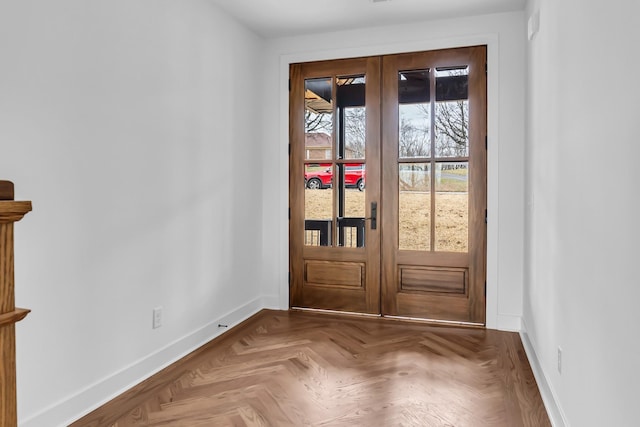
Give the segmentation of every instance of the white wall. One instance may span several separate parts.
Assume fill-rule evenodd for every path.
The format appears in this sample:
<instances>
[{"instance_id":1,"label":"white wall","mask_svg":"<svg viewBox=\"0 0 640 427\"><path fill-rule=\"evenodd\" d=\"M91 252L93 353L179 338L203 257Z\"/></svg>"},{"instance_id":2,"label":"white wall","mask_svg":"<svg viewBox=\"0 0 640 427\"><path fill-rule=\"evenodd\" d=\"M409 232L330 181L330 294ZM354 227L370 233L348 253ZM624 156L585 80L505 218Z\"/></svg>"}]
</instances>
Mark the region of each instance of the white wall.
<instances>
[{"instance_id":1,"label":"white wall","mask_svg":"<svg viewBox=\"0 0 640 427\"><path fill-rule=\"evenodd\" d=\"M637 327L640 322L637 305L640 294L637 270L640 236L638 209L637 169L640 152L638 141L638 102L640 91L636 75L640 28L637 24L640 3L629 0L614 0L606 3L571 0L531 0L528 5L528 15L539 12L541 30L528 45L526 200L526 265L524 303L524 325L558 407L558 423L574 426L630 426L638 424L637 389L639 383ZM557 348L563 349L561 375L557 369Z\"/></svg>"},{"instance_id":2,"label":"white wall","mask_svg":"<svg viewBox=\"0 0 640 427\"><path fill-rule=\"evenodd\" d=\"M270 40L264 70L268 82L279 82L267 86L266 101L275 107L265 110L265 140L264 163L268 164L262 189L264 194L263 255L266 267L264 276L265 294L270 295L280 308L288 307L287 273L288 269L288 223L287 218L288 196L288 64L294 62L424 50L480 44L488 44L489 149L488 194L489 219L488 238L488 273L487 324L492 328L519 330L522 312L524 185L524 147L525 35L523 12L516 12L390 27L384 27Z\"/></svg>"},{"instance_id":3,"label":"white wall","mask_svg":"<svg viewBox=\"0 0 640 427\"><path fill-rule=\"evenodd\" d=\"M34 211L16 226L16 277L18 306L31 308L34 312L17 326L19 417L23 426L50 426L65 423L219 333L218 319L233 324L263 306L259 279L261 250L261 193L252 190L262 177L260 157L260 105L254 101L261 88L260 67L263 42L204 0L107 0L3 0L0 4L0 178L15 181L18 199L33 199ZM151 330L152 307L164 306L164 326Z\"/></svg>"}]
</instances>

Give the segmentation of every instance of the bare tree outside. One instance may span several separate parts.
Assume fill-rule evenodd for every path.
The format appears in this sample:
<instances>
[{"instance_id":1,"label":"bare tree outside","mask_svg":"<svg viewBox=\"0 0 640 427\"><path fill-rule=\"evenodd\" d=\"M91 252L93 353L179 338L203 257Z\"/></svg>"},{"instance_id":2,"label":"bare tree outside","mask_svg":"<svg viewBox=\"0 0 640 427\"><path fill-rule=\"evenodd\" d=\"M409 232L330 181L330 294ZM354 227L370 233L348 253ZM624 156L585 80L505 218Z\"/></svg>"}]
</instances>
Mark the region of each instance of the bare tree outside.
<instances>
[{"instance_id":1,"label":"bare tree outside","mask_svg":"<svg viewBox=\"0 0 640 427\"><path fill-rule=\"evenodd\" d=\"M349 158L365 158L366 130L366 111L365 107L352 107L344 109L345 131L345 146L348 152L344 154Z\"/></svg>"},{"instance_id":2,"label":"bare tree outside","mask_svg":"<svg viewBox=\"0 0 640 427\"><path fill-rule=\"evenodd\" d=\"M430 156L431 148L430 140L431 135L430 111L427 104L401 104L399 107L399 127L398 132L399 158L426 158ZM408 164L401 164L399 171L399 185L402 190L411 191L428 191L430 187L429 182L430 177L428 164L424 163L412 163Z\"/></svg>"},{"instance_id":3,"label":"bare tree outside","mask_svg":"<svg viewBox=\"0 0 640 427\"><path fill-rule=\"evenodd\" d=\"M399 128L399 156L403 158L407 158L428 157L430 153L430 126L428 120L428 116L419 120L413 120L401 114Z\"/></svg>"},{"instance_id":4,"label":"bare tree outside","mask_svg":"<svg viewBox=\"0 0 640 427\"><path fill-rule=\"evenodd\" d=\"M436 103L435 125L436 129L436 152L439 156L454 157L464 157L468 155L468 147L469 143L468 126L469 109L467 100L455 100L457 101L442 102Z\"/></svg>"},{"instance_id":5,"label":"bare tree outside","mask_svg":"<svg viewBox=\"0 0 640 427\"><path fill-rule=\"evenodd\" d=\"M468 128L469 109L467 99L447 102L438 102L435 107L435 119L436 151L438 156L451 157L463 157L468 155L468 143L469 139ZM411 117L401 114L399 128L399 156L405 158L428 157L430 153L430 104L417 104L413 110L417 113ZM366 117L365 108L345 108L345 127L346 145L352 152L352 158L363 158L366 144ZM305 110L305 130L309 133L320 132L331 133L333 124L331 114L321 113Z\"/></svg>"},{"instance_id":6,"label":"bare tree outside","mask_svg":"<svg viewBox=\"0 0 640 427\"><path fill-rule=\"evenodd\" d=\"M468 103L468 99L444 102L437 102L435 106L435 130L436 138L435 145L437 155L444 157L463 157L468 155L468 146L469 142L468 127L469 112ZM424 120L428 120L430 113L430 108L429 104L420 104L419 109Z\"/></svg>"},{"instance_id":7,"label":"bare tree outside","mask_svg":"<svg viewBox=\"0 0 640 427\"><path fill-rule=\"evenodd\" d=\"M316 133L320 132L331 133L333 124L332 121L332 113L317 113L309 109L305 109L305 133Z\"/></svg>"},{"instance_id":8,"label":"bare tree outside","mask_svg":"<svg viewBox=\"0 0 640 427\"><path fill-rule=\"evenodd\" d=\"M457 95L460 99L440 100L436 100L435 109L435 114L436 154L439 156L450 157L465 157L468 155L469 139L468 129L469 119L469 104L466 95L462 95L462 90L466 94L468 67L437 70L437 79L457 79L458 83L452 83L452 87L457 88Z\"/></svg>"}]
</instances>

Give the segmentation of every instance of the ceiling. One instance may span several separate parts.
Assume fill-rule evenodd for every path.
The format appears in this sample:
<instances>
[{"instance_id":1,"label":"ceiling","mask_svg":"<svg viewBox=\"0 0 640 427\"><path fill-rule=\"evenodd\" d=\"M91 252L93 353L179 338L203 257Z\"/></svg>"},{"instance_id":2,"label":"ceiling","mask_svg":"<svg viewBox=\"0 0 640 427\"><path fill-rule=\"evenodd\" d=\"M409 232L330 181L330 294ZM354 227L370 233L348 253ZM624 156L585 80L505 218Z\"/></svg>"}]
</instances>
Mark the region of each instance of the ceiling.
<instances>
[{"instance_id":1,"label":"ceiling","mask_svg":"<svg viewBox=\"0 0 640 427\"><path fill-rule=\"evenodd\" d=\"M520 10L524 8L525 0L210 0L256 33L266 38L283 37L375 26L407 23L419 21Z\"/></svg>"}]
</instances>

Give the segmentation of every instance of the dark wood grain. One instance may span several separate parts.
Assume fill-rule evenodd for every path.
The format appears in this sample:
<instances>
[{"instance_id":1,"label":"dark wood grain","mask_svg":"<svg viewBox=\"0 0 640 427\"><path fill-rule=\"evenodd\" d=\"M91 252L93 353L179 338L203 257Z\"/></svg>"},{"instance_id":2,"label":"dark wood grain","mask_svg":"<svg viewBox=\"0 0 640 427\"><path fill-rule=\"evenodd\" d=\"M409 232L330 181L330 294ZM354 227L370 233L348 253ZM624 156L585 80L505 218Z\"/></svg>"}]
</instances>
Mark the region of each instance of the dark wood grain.
<instances>
[{"instance_id":1,"label":"dark wood grain","mask_svg":"<svg viewBox=\"0 0 640 427\"><path fill-rule=\"evenodd\" d=\"M382 314L388 315L470 323L481 325L485 324L486 228L484 213L487 205L486 184L486 158L485 139L487 126L486 113L486 45L460 48L389 55L382 57L382 130L383 134L382 195L384 202L382 209ZM447 252L404 250L399 249L399 197L398 192L399 148L399 101L398 76L401 71L416 70L431 70L430 91L432 157L422 158L426 163L430 163L432 172L437 162L452 159L435 156L435 124L436 84L433 71L436 67L469 66L469 158L469 171L468 252ZM403 288L400 273L411 268L436 271L449 269L464 270L465 281L460 283L465 290L456 294L443 291L450 283L437 283L438 275L434 274L429 280L425 277L424 282L430 282L430 286L423 286L422 292L415 288L408 290ZM436 197L430 197L430 218L436 218ZM435 221L430 221L430 247L434 248L435 230ZM431 194L436 194L435 181L431 179Z\"/></svg>"},{"instance_id":2,"label":"dark wood grain","mask_svg":"<svg viewBox=\"0 0 640 427\"><path fill-rule=\"evenodd\" d=\"M290 306L295 307L326 309L364 313L380 313L380 228L372 229L368 222L365 231L365 247L353 248L330 246L315 247L304 245L305 207L304 165L305 161L305 80L315 78L328 78L334 81L341 76L366 75L366 156L367 172L365 203L368 213L372 202L380 203L380 177L377 165L380 161L380 94L379 89L380 57L370 57L328 61L323 61L294 64L290 65L290 125L289 200L291 212L289 226L290 294ZM332 159L327 159L328 163L340 164L352 160L339 158L335 145L336 138L333 134ZM322 286L308 278L317 274L320 263L325 266ZM333 207L338 205L338 191L333 191ZM345 286L345 284L355 284L359 279L358 286ZM332 97L336 97L335 86Z\"/></svg>"},{"instance_id":3,"label":"dark wood grain","mask_svg":"<svg viewBox=\"0 0 640 427\"><path fill-rule=\"evenodd\" d=\"M25 318L31 311L28 309L24 309L18 308L10 312L0 314L0 327L7 325L13 324L18 322Z\"/></svg>"},{"instance_id":4,"label":"dark wood grain","mask_svg":"<svg viewBox=\"0 0 640 427\"><path fill-rule=\"evenodd\" d=\"M14 200L14 185L11 181L1 180L0 181L0 200Z\"/></svg>"},{"instance_id":5,"label":"dark wood grain","mask_svg":"<svg viewBox=\"0 0 640 427\"><path fill-rule=\"evenodd\" d=\"M25 201L13 201L13 184L8 181L0 181L0 427L12 427L17 425L16 380L15 329L15 323L23 319L30 311L25 309L15 309L14 260L14 222L20 220L25 214L31 210L31 202Z\"/></svg>"},{"instance_id":6,"label":"dark wood grain","mask_svg":"<svg viewBox=\"0 0 640 427\"><path fill-rule=\"evenodd\" d=\"M364 318L313 313L264 310L242 324L76 422L72 426L261 426L470 426L540 427L551 426L518 334L480 329L442 327L377 318Z\"/></svg>"},{"instance_id":7,"label":"dark wood grain","mask_svg":"<svg viewBox=\"0 0 640 427\"><path fill-rule=\"evenodd\" d=\"M486 46L468 47L372 57L292 64L290 68L290 201L289 245L290 265L290 306L416 318L481 325L485 325L486 239L485 211L487 204L486 178L487 174L485 139L487 130L486 103ZM366 165L367 177L365 206L369 217L371 203L378 203L377 227L374 231L367 221L364 249L329 246L305 246L303 240L305 221L305 185L304 181L305 147L305 79L320 78L333 79L347 75L366 75ZM428 217L437 218L435 172L437 163L460 161L469 163L468 205L468 247L465 252L442 252L435 249L436 220L430 220L430 250L400 250L399 164L410 160L399 158L399 120L400 92L399 73L412 70L428 71L431 138L431 154L418 160L429 164L432 176ZM435 149L436 68L468 67L469 139L469 157L440 157ZM325 237L323 241L336 241L336 206L340 206L339 191L333 191L332 240ZM325 161L334 165L350 160L339 158L336 148L336 132L333 131L332 158ZM311 276L318 277L317 270L308 270L321 265L325 266L322 281L307 280ZM452 274L446 275L442 271L457 271L455 283ZM333 102L334 114L338 116L337 102ZM401 275L410 276L414 275L404 283Z\"/></svg>"}]
</instances>

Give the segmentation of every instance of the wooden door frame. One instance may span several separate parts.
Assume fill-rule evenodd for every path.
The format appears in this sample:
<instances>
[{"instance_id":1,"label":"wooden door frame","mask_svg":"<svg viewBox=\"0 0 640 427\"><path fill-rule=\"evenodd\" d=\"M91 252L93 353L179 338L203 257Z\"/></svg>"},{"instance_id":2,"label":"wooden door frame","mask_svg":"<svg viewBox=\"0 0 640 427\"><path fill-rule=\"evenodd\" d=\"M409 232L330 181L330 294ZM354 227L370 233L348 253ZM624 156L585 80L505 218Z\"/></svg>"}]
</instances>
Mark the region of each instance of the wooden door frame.
<instances>
[{"instance_id":1,"label":"wooden door frame","mask_svg":"<svg viewBox=\"0 0 640 427\"><path fill-rule=\"evenodd\" d=\"M277 202L278 210L276 240L273 247L277 253L273 258L276 264L273 268L272 278L277 282L278 293L265 296L265 305L285 310L289 309L289 224L288 220L289 160L288 152L289 120L289 66L294 63L374 55L379 55L469 46L482 44L487 46L487 60L489 71L487 78L487 128L489 134L487 159L488 169L487 182L489 219L487 230L487 285L486 308L486 327L492 329L517 330L521 328L520 316L501 314L498 309L498 295L505 292L499 280L498 260L500 251L498 222L500 209L501 183L498 176L502 168L499 155L500 137L501 132L510 136L514 133L501 126L499 121L501 105L507 103L500 100L501 86L512 88L513 84L500 85L499 72L506 69L507 65L502 64L500 58L501 46L499 32L481 32L476 35L461 38L444 36L439 38L418 40L409 42L395 40L391 43L331 48L320 46L294 52L280 51L278 78L279 82L278 135L278 153L275 157L278 161L279 173L276 186L280 189ZM513 48L507 46L501 52L514 52Z\"/></svg>"},{"instance_id":2,"label":"wooden door frame","mask_svg":"<svg viewBox=\"0 0 640 427\"><path fill-rule=\"evenodd\" d=\"M305 218L304 183L303 179L305 158L304 151L304 109L290 104L289 140L291 145L289 156L289 237L290 307L307 307L311 305L318 309L333 307L332 310L355 312L363 314L378 314L380 310L380 266L378 262L370 262L375 254L380 257L380 227L373 228L369 219L365 221L365 246L357 248L330 246L306 246L302 240ZM324 78L338 76L353 76L362 74L366 76L365 99L367 115L366 128L366 155L364 159L367 164L380 162L380 77L381 65L378 56L290 64L290 97L298 100L304 108L304 82L308 79ZM346 273L336 274L329 280L315 282L306 278L310 271L339 265L340 269L333 270L355 269L359 274L358 285L340 286L336 278L346 278ZM379 203L380 185L380 170L376 167L367 171L365 197L365 216L370 217L370 205ZM348 159L337 159L337 148L334 128L332 155L331 163L347 163ZM299 191L291 191L294 185L298 187ZM336 298L340 298L340 303L335 305Z\"/></svg>"},{"instance_id":3,"label":"wooden door frame","mask_svg":"<svg viewBox=\"0 0 640 427\"><path fill-rule=\"evenodd\" d=\"M383 120L382 175L384 179L382 191L385 201L382 207L383 225L382 254L382 314L387 316L414 317L431 321L478 325L486 325L486 305L484 288L486 283L486 229L485 216L487 199L486 184L487 167L485 146L487 123L486 72L486 45L477 45L458 48L433 50L390 55L384 56L382 78ZM433 72L437 67L462 66L469 66L468 86L469 114L469 152L466 158L469 166L468 211L468 250L464 252L441 252L433 250L398 250L398 165L400 161L397 144L387 143L398 140L398 73L402 70L417 70L428 68ZM457 274L464 271L464 293L451 293L424 289L403 291L401 287L403 266L410 271L446 271L453 267ZM449 157L438 157L435 152L424 159L431 159L432 166L440 162L457 161ZM431 99L428 103L433 107L436 101L435 81L432 74L430 82ZM399 311L399 299L412 306L408 313ZM436 198L433 185L430 197L433 210L435 208ZM435 224L433 218L431 222L432 231Z\"/></svg>"},{"instance_id":4,"label":"wooden door frame","mask_svg":"<svg viewBox=\"0 0 640 427\"><path fill-rule=\"evenodd\" d=\"M297 100L290 103L290 165L289 170L290 224L290 307L303 307L395 316L410 316L431 320L485 325L486 247L486 227L483 215L486 211L486 151L484 147L486 136L486 45L389 55L290 64L290 99ZM468 224L469 228L469 249L466 253L410 251L413 268L432 266L449 266L465 273L461 296L457 284L455 294L429 291L421 293L403 291L400 286L398 257L409 253L397 249L397 189L398 144L380 146L381 140L391 142L397 139L397 93L398 71L413 69L469 65L469 98L472 114L469 118L469 152L465 158L470 167ZM365 258L350 259L346 248L338 248L334 245L311 247L302 242L305 218L305 192L302 180L305 164L303 123L305 82L310 79L331 77L331 81L341 75L355 75L363 72L354 70L366 70L366 75L377 76L367 86L367 163L373 162L369 171L376 174L370 177L374 188L373 199L367 191L367 205L381 202L382 220L379 224L389 237L386 241L387 248L381 252L380 233L370 229L374 245L366 247ZM306 278L314 270L340 271L319 281ZM432 73L430 105L435 105L435 81ZM451 161L449 157L436 158L435 151L431 155L431 163ZM396 298L404 300L410 305L397 311ZM333 131L332 159L339 159ZM360 277L355 287L339 284L351 282L353 277ZM361 301L363 293L353 291L366 291L366 305ZM347 275L343 272L346 267L357 269ZM381 186L380 178L385 176L387 181ZM432 282L434 276L428 275L427 283ZM433 194L431 210L436 208ZM382 67L383 62L390 64L390 68ZM376 156L368 154L372 147Z\"/></svg>"}]
</instances>

